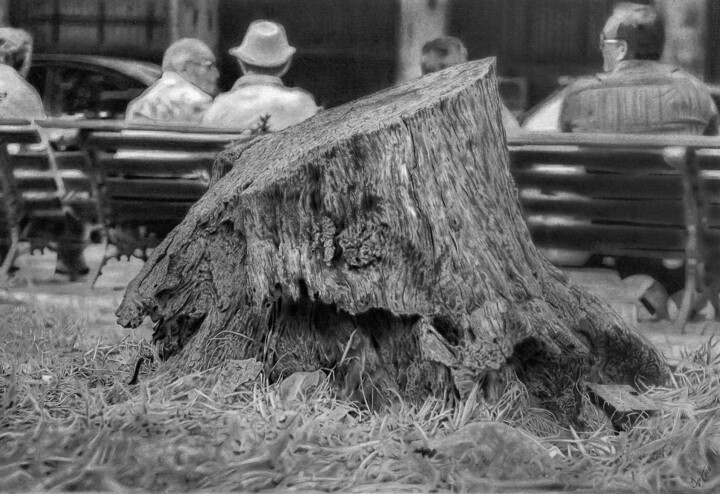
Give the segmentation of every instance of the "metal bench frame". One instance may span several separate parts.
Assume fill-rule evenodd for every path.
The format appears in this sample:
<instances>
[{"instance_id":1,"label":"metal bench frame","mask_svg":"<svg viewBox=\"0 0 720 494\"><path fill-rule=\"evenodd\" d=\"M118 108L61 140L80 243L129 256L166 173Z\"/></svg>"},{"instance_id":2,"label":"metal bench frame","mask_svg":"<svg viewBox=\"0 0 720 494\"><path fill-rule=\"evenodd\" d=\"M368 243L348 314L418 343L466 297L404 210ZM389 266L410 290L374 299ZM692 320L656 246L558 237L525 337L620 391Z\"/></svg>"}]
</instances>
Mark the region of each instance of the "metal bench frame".
<instances>
[{"instance_id":1,"label":"metal bench frame","mask_svg":"<svg viewBox=\"0 0 720 494\"><path fill-rule=\"evenodd\" d=\"M507 138L512 166L511 170L520 193L519 202L527 219L536 214L563 214L597 222L599 225L554 227L527 221L536 245L583 250L606 255L624 255L684 259L686 268L684 297L675 322L682 333L691 311L709 300L720 314L718 295L720 282L707 267L719 264L713 260L720 251L720 177L709 178L703 173L709 170L720 171L720 139L713 137L674 135L616 135L513 132ZM553 199L552 193L573 192L580 198L566 203ZM546 197L528 197L523 192L542 190ZM538 172L537 164L556 165L556 169ZM578 167L586 173L563 173L563 169L577 171Z\"/></svg>"},{"instance_id":2,"label":"metal bench frame","mask_svg":"<svg viewBox=\"0 0 720 494\"><path fill-rule=\"evenodd\" d=\"M250 133L194 126L141 124L121 121L73 121L51 120L39 124L45 127L77 130L77 143L85 152L86 168L92 195L96 198L99 222L102 226L103 260L89 275L92 288L109 258L133 255L139 248L143 261L147 256L147 251L157 244L146 236L121 234L120 228L128 226L135 232L156 233L158 242L183 219L189 209L207 190L216 154L233 142L251 139ZM118 249L117 254L109 256L109 247L113 243Z\"/></svg>"},{"instance_id":3,"label":"metal bench frame","mask_svg":"<svg viewBox=\"0 0 720 494\"><path fill-rule=\"evenodd\" d=\"M14 261L21 254L19 242L26 241L34 242L30 234L35 221L51 218L62 221L72 210L72 202L59 169L56 155L49 142L45 133L39 130L34 123L24 120L0 120L0 186L2 190L3 211L10 235L10 245L0 267L0 284L5 282ZM19 154L10 153L7 146L11 144L41 144L42 149L34 151L21 150ZM28 168L28 156L32 162ZM22 222L27 224L21 229Z\"/></svg>"}]
</instances>

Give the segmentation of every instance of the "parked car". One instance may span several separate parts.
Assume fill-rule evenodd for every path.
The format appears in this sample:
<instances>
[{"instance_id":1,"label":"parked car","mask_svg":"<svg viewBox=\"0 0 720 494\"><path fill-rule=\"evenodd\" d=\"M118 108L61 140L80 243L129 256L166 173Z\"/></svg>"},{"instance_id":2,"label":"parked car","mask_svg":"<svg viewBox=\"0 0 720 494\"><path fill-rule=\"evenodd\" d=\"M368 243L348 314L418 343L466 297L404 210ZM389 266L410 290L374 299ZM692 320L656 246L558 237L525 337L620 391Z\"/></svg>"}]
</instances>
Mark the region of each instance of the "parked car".
<instances>
[{"instance_id":1,"label":"parked car","mask_svg":"<svg viewBox=\"0 0 720 494\"><path fill-rule=\"evenodd\" d=\"M521 126L523 130L542 132L560 132L560 117L563 101L566 95L567 85L572 79L564 79L565 87L558 90L553 93L540 103L526 113L522 119ZM720 108L720 85L705 84L717 106Z\"/></svg>"},{"instance_id":2,"label":"parked car","mask_svg":"<svg viewBox=\"0 0 720 494\"><path fill-rule=\"evenodd\" d=\"M123 119L127 104L159 79L162 73L161 68L156 64L134 60L92 55L35 54L27 79L38 91L42 97L46 113L50 117L72 117L112 119Z\"/></svg>"}]
</instances>

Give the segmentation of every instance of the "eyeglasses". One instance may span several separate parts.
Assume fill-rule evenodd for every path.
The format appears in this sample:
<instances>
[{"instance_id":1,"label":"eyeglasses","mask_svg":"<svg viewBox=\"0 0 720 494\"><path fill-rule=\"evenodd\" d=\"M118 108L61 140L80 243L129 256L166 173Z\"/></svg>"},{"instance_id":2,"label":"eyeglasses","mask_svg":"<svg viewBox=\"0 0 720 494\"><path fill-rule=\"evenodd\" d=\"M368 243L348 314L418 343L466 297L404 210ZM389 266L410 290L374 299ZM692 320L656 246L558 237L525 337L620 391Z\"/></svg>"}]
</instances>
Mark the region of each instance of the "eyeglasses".
<instances>
[{"instance_id":1,"label":"eyeglasses","mask_svg":"<svg viewBox=\"0 0 720 494\"><path fill-rule=\"evenodd\" d=\"M621 39L605 38L604 35L600 35L599 45L599 49L602 50L604 49L606 45L613 44L617 44L626 41Z\"/></svg>"}]
</instances>

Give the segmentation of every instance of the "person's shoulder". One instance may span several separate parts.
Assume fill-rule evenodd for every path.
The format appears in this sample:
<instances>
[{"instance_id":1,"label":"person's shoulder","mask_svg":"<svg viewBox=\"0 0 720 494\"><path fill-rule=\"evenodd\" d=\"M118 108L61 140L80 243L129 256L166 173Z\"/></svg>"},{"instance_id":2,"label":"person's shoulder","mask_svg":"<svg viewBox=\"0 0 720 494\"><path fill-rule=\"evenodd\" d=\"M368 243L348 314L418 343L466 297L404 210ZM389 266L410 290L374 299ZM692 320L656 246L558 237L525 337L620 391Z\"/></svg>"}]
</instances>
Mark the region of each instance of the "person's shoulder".
<instances>
[{"instance_id":1,"label":"person's shoulder","mask_svg":"<svg viewBox=\"0 0 720 494\"><path fill-rule=\"evenodd\" d=\"M5 84L7 88L12 90L17 94L18 92L29 93L34 97L40 98L38 91L12 67L0 63L0 80Z\"/></svg>"},{"instance_id":2,"label":"person's shoulder","mask_svg":"<svg viewBox=\"0 0 720 494\"><path fill-rule=\"evenodd\" d=\"M597 74L592 74L594 75L582 76L575 79L562 90L567 97L588 90L603 86L604 82L602 78Z\"/></svg>"},{"instance_id":3,"label":"person's shoulder","mask_svg":"<svg viewBox=\"0 0 720 494\"><path fill-rule=\"evenodd\" d=\"M213 97L195 85L187 81L183 81L183 83L179 84L174 88L174 92L179 95L184 99L188 99L197 102L205 103L209 104L213 101Z\"/></svg>"},{"instance_id":4,"label":"person's shoulder","mask_svg":"<svg viewBox=\"0 0 720 494\"><path fill-rule=\"evenodd\" d=\"M24 87L35 89L14 69L10 66L4 64L0 64L0 77L5 83L9 83Z\"/></svg>"},{"instance_id":5,"label":"person's shoulder","mask_svg":"<svg viewBox=\"0 0 720 494\"><path fill-rule=\"evenodd\" d=\"M295 87L285 87L285 93L290 101L295 104L299 106L310 106L317 107L315 100L311 93L301 88Z\"/></svg>"},{"instance_id":6,"label":"person's shoulder","mask_svg":"<svg viewBox=\"0 0 720 494\"><path fill-rule=\"evenodd\" d=\"M701 79L681 68L673 66L667 65L666 69L668 72L669 77L673 78L673 79L682 81L707 90L705 85Z\"/></svg>"},{"instance_id":7,"label":"person's shoulder","mask_svg":"<svg viewBox=\"0 0 720 494\"><path fill-rule=\"evenodd\" d=\"M241 92L239 88L234 88L228 91L219 93L218 95L214 97L212 104L210 106L214 108L221 107L221 108L226 106L237 100L242 100L243 98Z\"/></svg>"}]
</instances>

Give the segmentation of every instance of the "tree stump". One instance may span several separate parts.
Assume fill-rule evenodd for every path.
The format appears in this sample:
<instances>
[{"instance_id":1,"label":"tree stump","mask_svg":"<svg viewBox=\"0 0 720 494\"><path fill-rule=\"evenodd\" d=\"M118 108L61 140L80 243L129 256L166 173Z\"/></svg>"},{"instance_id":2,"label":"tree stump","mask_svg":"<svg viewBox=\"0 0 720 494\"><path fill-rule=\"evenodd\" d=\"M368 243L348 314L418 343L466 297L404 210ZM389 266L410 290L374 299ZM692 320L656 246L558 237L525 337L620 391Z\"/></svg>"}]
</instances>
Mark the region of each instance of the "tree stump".
<instances>
[{"instance_id":1,"label":"tree stump","mask_svg":"<svg viewBox=\"0 0 720 494\"><path fill-rule=\"evenodd\" d=\"M341 395L377 406L398 395L414 402L434 393L467 396L476 385L492 396L508 371L514 370L534 395L572 415L581 380L603 383L661 383L669 373L661 355L603 302L575 286L537 252L524 222L510 171L492 59L459 65L325 112L278 134L268 134L222 153L215 167L226 171L155 251L128 288L117 314L121 325L137 327L148 314L156 323L155 337L174 372L192 372L228 359L256 358L264 364L266 376L272 381L295 372L322 369L331 373Z\"/></svg>"}]
</instances>

